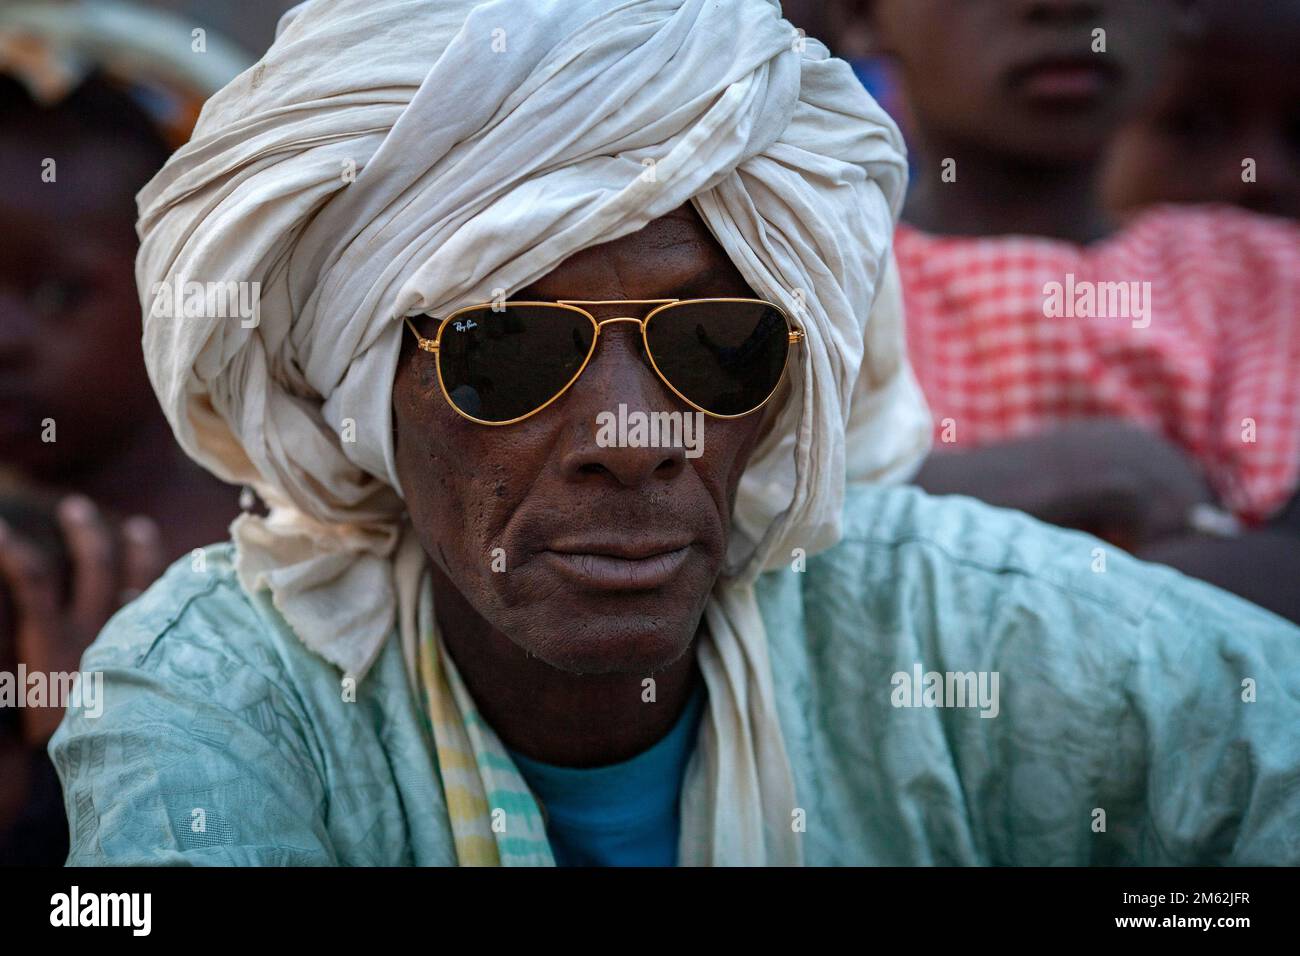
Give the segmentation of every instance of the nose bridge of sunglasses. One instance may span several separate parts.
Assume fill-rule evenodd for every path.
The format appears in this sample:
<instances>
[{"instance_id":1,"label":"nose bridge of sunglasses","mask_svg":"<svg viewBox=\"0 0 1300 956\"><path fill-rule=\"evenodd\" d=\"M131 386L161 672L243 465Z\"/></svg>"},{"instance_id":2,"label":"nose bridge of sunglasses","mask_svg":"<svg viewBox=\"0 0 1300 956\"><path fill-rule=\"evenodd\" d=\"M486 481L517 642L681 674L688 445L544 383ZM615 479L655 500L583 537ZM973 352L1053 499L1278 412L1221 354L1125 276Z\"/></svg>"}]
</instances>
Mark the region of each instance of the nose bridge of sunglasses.
<instances>
[{"instance_id":1,"label":"nose bridge of sunglasses","mask_svg":"<svg viewBox=\"0 0 1300 956\"><path fill-rule=\"evenodd\" d=\"M630 322L643 323L646 316L661 306L679 301L675 299L618 300L585 300L559 299L556 304L579 308L591 315L599 327L611 322Z\"/></svg>"},{"instance_id":2,"label":"nose bridge of sunglasses","mask_svg":"<svg viewBox=\"0 0 1300 956\"><path fill-rule=\"evenodd\" d=\"M627 354L644 362L644 338L642 330L644 322L642 318L615 315L604 318L596 318L598 340L606 342L602 351L598 341L592 361L600 361L599 353L606 350L616 342L621 344L615 347L625 349Z\"/></svg>"}]
</instances>

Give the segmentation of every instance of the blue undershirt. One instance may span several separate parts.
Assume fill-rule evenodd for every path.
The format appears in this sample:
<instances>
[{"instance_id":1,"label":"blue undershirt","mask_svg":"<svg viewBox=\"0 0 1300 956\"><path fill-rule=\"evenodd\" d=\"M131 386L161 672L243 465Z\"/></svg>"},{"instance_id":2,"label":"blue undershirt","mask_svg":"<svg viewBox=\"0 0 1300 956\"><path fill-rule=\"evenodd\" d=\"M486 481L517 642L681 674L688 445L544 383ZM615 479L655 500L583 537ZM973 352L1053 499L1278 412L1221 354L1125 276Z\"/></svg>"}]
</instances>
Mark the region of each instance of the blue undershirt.
<instances>
[{"instance_id":1,"label":"blue undershirt","mask_svg":"<svg viewBox=\"0 0 1300 956\"><path fill-rule=\"evenodd\" d=\"M596 768L578 769L541 763L510 751L511 757L542 806L547 820L547 833L557 866L676 866L680 820L679 799L686 766L693 751L706 698L702 681L697 687L681 716L667 735L644 752L624 762Z\"/></svg>"}]
</instances>

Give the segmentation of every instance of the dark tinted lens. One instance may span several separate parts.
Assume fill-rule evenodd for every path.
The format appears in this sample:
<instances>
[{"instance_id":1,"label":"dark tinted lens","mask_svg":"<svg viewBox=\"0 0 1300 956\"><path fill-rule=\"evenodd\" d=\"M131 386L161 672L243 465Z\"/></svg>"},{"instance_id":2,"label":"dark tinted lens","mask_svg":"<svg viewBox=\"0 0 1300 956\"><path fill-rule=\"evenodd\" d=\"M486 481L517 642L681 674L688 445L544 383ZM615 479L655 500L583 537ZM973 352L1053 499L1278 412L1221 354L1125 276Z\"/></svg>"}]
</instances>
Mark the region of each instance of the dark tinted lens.
<instances>
[{"instance_id":1,"label":"dark tinted lens","mask_svg":"<svg viewBox=\"0 0 1300 956\"><path fill-rule=\"evenodd\" d=\"M577 374L591 350L594 329L590 320L583 314L560 306L507 306L496 312L487 307L458 315L443 331L439 350L442 381L451 400L465 415L487 422L507 422L533 412L555 397Z\"/></svg>"},{"instance_id":2,"label":"dark tinted lens","mask_svg":"<svg viewBox=\"0 0 1300 956\"><path fill-rule=\"evenodd\" d=\"M770 304L749 302L704 302L673 305L656 314L648 323L646 335L651 356L662 374L679 392L699 407L718 415L737 415L751 411L768 399L780 381L789 348L789 331L784 315Z\"/></svg>"}]
</instances>

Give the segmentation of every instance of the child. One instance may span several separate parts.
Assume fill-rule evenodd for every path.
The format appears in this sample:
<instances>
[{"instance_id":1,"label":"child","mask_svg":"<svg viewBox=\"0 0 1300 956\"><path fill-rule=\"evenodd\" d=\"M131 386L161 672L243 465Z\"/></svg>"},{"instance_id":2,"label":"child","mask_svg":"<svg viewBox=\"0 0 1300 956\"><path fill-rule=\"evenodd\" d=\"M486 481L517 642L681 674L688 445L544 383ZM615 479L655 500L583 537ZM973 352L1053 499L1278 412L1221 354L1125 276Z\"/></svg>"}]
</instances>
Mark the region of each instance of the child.
<instances>
[{"instance_id":1,"label":"child","mask_svg":"<svg viewBox=\"0 0 1300 956\"><path fill-rule=\"evenodd\" d=\"M1105 189L1108 205L1129 212L1159 202L1226 202L1271 215L1300 219L1300 72L1294 63L1300 47L1300 0L1201 0L1202 14L1193 32L1181 43L1168 79L1138 118L1123 129L1111 150Z\"/></svg>"},{"instance_id":2,"label":"child","mask_svg":"<svg viewBox=\"0 0 1300 956\"><path fill-rule=\"evenodd\" d=\"M1263 527L1283 511L1300 480L1300 227L1226 207L1156 208L1120 229L1101 203L1098 181L1108 140L1156 84L1181 5L1167 0L873 0L861 6L881 51L896 60L918 148L918 174L895 241L909 322L909 351L934 415L937 449L918 480L931 491L966 493L1096 531L1097 511L1117 512L1122 525L1111 537L1140 552L1159 546L1162 559L1231 586L1216 570L1251 562L1283 573L1279 588L1252 573L1240 592L1283 613L1300 614L1294 586L1300 560L1294 529ZM1256 531L1227 541L1200 532L1208 527L1232 535L1232 522L1202 507L1196 486L1203 475L1221 507Z\"/></svg>"},{"instance_id":3,"label":"child","mask_svg":"<svg viewBox=\"0 0 1300 956\"><path fill-rule=\"evenodd\" d=\"M223 537L237 510L238 491L201 471L177 447L148 381L140 346L141 308L134 281L136 193L187 136L204 97L242 64L213 37L211 54L190 55L190 26L145 8L89 3L0 5L0 180L10 187L0 192L0 566L0 672L66 673L76 670L81 654L111 614L150 584L171 559ZM67 852L67 830L46 743L62 715L61 705L7 711L0 723L0 863L58 863ZM207 76L182 76L185 66L212 71Z\"/></svg>"}]
</instances>

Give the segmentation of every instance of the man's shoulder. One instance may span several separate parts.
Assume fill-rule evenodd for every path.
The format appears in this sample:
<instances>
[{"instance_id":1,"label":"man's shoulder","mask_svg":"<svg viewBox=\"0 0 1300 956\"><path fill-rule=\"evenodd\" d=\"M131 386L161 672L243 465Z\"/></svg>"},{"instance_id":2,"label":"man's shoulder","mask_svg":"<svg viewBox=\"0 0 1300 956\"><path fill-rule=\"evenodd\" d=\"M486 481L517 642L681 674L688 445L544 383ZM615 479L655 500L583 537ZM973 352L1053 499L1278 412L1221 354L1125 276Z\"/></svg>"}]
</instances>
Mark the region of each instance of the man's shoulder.
<instances>
[{"instance_id":1,"label":"man's shoulder","mask_svg":"<svg viewBox=\"0 0 1300 956\"><path fill-rule=\"evenodd\" d=\"M264 595L250 595L240 586L229 544L196 549L170 567L148 590L114 616L82 658L82 675L94 676L95 697L72 702L48 747L70 807L71 863L105 865L197 863L303 865L338 862L336 850L322 835L330 785L318 717L322 712L337 715L331 733L357 712L354 708L314 708L296 674L293 645ZM192 829L192 815L201 810L207 828Z\"/></svg>"},{"instance_id":2,"label":"man's shoulder","mask_svg":"<svg viewBox=\"0 0 1300 956\"><path fill-rule=\"evenodd\" d=\"M1141 645L1151 641L1181 644L1198 633L1243 634L1294 630L1282 620L1241 599L1164 566L1144 562L1090 535L1045 524L1020 512L994 507L963 496L932 496L914 487L851 486L846 497L841 540L834 547L765 576L762 586L769 608L796 607L802 619L823 619L826 630L860 641L880 641L882 628L905 627L927 632L939 643L997 641L999 633L1034 633L1036 642L1071 644L1090 639L1128 655L1142 653Z\"/></svg>"},{"instance_id":3,"label":"man's shoulder","mask_svg":"<svg viewBox=\"0 0 1300 956\"><path fill-rule=\"evenodd\" d=\"M186 674L185 660L198 653L213 662L221 660L223 670L252 666L273 681L280 678L285 650L298 645L276 611L259 596L250 595L241 584L235 569L233 544L226 542L198 548L174 562L146 591L112 617L83 657L82 670L123 669L156 669L166 664L178 679Z\"/></svg>"},{"instance_id":4,"label":"man's shoulder","mask_svg":"<svg viewBox=\"0 0 1300 956\"><path fill-rule=\"evenodd\" d=\"M967 602L981 596L998 596L1019 583L1053 592L1065 600L1094 605L1100 610L1135 620L1143 617L1157 593L1179 577L1172 572L1136 561L1121 550L1085 534L1045 524L1021 512L991 506L972 498L957 495L933 496L913 486L876 487L851 484L846 497L841 542L810 561L810 586L820 577L831 578L846 574L879 581L884 575L902 589L905 585L958 586Z\"/></svg>"}]
</instances>

